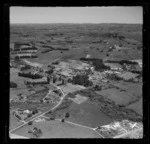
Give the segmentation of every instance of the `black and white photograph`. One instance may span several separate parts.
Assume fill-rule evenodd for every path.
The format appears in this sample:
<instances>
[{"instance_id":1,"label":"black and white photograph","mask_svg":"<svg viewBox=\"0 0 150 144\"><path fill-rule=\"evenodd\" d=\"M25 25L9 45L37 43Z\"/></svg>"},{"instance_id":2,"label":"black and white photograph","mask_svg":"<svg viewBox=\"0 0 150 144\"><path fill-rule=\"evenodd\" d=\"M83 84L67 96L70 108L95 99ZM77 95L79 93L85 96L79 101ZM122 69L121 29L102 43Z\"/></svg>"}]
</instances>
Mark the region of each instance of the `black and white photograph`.
<instances>
[{"instance_id":1,"label":"black and white photograph","mask_svg":"<svg viewBox=\"0 0 150 144\"><path fill-rule=\"evenodd\" d=\"M67 7L59 6L54 7L50 6L46 7L42 6L9 6L9 24L10 28L9 43L9 51L10 55L9 62L10 77L9 100L9 139L51 139L55 138L68 139L72 138L77 139L86 139L90 138L95 139L143 139L143 93L142 89L143 83L143 6L87 6L79 7L71 6Z\"/></svg>"}]
</instances>

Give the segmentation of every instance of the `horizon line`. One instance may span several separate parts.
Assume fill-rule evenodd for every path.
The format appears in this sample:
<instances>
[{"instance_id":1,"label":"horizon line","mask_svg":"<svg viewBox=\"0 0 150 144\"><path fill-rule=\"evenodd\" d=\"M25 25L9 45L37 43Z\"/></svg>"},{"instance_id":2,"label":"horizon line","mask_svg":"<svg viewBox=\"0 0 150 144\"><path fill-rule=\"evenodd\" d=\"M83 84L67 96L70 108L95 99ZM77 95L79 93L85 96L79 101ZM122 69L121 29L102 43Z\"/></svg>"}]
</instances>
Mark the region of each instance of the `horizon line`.
<instances>
[{"instance_id":1,"label":"horizon line","mask_svg":"<svg viewBox=\"0 0 150 144\"><path fill-rule=\"evenodd\" d=\"M65 23L61 22L63 23L10 23L10 25L13 24L144 24L142 23Z\"/></svg>"}]
</instances>

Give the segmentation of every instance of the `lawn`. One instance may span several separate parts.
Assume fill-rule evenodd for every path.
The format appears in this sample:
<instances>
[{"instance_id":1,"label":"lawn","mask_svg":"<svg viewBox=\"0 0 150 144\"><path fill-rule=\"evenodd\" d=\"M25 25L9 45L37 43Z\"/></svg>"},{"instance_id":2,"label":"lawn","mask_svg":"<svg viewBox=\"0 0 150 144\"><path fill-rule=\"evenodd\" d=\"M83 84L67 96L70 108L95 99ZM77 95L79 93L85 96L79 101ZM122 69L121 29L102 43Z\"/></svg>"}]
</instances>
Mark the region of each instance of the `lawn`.
<instances>
[{"instance_id":1,"label":"lawn","mask_svg":"<svg viewBox=\"0 0 150 144\"><path fill-rule=\"evenodd\" d=\"M140 100L134 103L127 106L127 108L131 109L138 113L138 114L143 115L143 102L142 97Z\"/></svg>"},{"instance_id":2,"label":"lawn","mask_svg":"<svg viewBox=\"0 0 150 144\"><path fill-rule=\"evenodd\" d=\"M142 83L132 83L120 81L119 82L115 81L111 82L110 80L110 84L112 84L112 85L120 88L121 89L127 90L125 91L128 93L130 93L136 97L138 96L142 96Z\"/></svg>"},{"instance_id":3,"label":"lawn","mask_svg":"<svg viewBox=\"0 0 150 144\"><path fill-rule=\"evenodd\" d=\"M68 113L69 111L70 116L66 120L87 126L91 127L95 127L103 125L108 124L112 121L111 118L110 118L100 111L100 107L97 106L91 103L87 100L86 101L80 104L79 104L72 102L72 104L67 108L59 110L58 109L55 113L56 118L64 118L67 111Z\"/></svg>"},{"instance_id":4,"label":"lawn","mask_svg":"<svg viewBox=\"0 0 150 144\"><path fill-rule=\"evenodd\" d=\"M49 121L37 122L33 122L32 126L26 125L24 127L20 128L17 130L13 132L13 134L17 134L28 137L32 137L32 136L28 134L28 131L34 127L40 128L43 134L40 138L100 138L100 137L97 133L90 129L77 126L70 124L64 122L64 123L54 120L56 121Z\"/></svg>"},{"instance_id":5,"label":"lawn","mask_svg":"<svg viewBox=\"0 0 150 144\"><path fill-rule=\"evenodd\" d=\"M137 98L131 94L133 93L130 93L125 91L121 91L118 89L114 88L110 88L105 90L99 91L96 92L96 93L105 97L112 100L113 101L117 104L124 105L128 104L129 102L134 100Z\"/></svg>"}]
</instances>

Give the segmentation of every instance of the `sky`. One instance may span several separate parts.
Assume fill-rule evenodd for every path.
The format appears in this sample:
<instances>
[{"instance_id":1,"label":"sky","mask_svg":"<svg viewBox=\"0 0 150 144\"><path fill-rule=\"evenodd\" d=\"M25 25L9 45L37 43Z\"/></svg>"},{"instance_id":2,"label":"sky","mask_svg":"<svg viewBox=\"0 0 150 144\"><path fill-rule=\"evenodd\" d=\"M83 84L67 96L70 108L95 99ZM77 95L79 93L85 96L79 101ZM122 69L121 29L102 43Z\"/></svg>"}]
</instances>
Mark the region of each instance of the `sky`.
<instances>
[{"instance_id":1,"label":"sky","mask_svg":"<svg viewBox=\"0 0 150 144\"><path fill-rule=\"evenodd\" d=\"M134 7L18 7L12 6L14 7L10 7L10 23L129 23L142 24L143 22L143 11L142 7L138 6Z\"/></svg>"}]
</instances>

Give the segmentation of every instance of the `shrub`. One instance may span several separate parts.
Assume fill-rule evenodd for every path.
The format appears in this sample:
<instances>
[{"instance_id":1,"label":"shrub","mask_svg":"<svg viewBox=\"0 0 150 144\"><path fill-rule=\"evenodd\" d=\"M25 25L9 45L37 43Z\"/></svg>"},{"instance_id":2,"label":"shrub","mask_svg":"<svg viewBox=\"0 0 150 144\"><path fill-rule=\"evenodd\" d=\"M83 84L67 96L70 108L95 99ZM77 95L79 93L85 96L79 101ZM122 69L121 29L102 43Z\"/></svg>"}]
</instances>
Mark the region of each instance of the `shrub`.
<instances>
[{"instance_id":1,"label":"shrub","mask_svg":"<svg viewBox=\"0 0 150 144\"><path fill-rule=\"evenodd\" d=\"M37 109L33 109L32 112L33 115L39 112L38 111Z\"/></svg>"},{"instance_id":2,"label":"shrub","mask_svg":"<svg viewBox=\"0 0 150 144\"><path fill-rule=\"evenodd\" d=\"M33 79L39 79L43 77L44 76L42 76L38 74L31 74L30 72L28 73L20 73L19 71L18 76L25 77Z\"/></svg>"},{"instance_id":3,"label":"shrub","mask_svg":"<svg viewBox=\"0 0 150 144\"><path fill-rule=\"evenodd\" d=\"M71 115L67 112L65 116L67 118Z\"/></svg>"},{"instance_id":4,"label":"shrub","mask_svg":"<svg viewBox=\"0 0 150 144\"><path fill-rule=\"evenodd\" d=\"M35 130L32 134L37 138L41 136L42 134L42 133L41 129L36 129L38 128L34 129Z\"/></svg>"},{"instance_id":5,"label":"shrub","mask_svg":"<svg viewBox=\"0 0 150 144\"><path fill-rule=\"evenodd\" d=\"M63 119L61 119L61 122L65 122L65 120Z\"/></svg>"},{"instance_id":6,"label":"shrub","mask_svg":"<svg viewBox=\"0 0 150 144\"><path fill-rule=\"evenodd\" d=\"M30 121L29 120L28 125L32 125L32 123L34 122ZM28 130L28 132L29 132L29 131Z\"/></svg>"}]
</instances>

